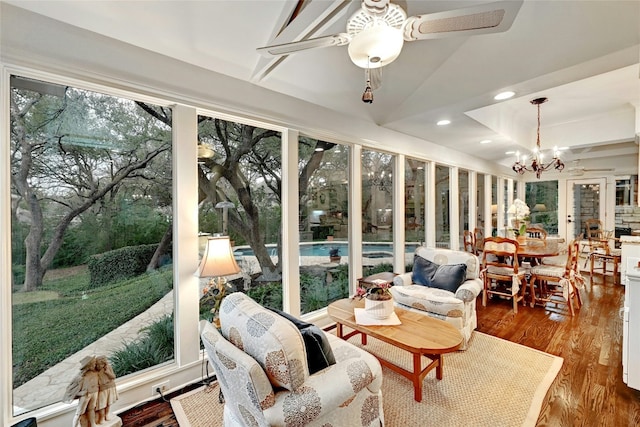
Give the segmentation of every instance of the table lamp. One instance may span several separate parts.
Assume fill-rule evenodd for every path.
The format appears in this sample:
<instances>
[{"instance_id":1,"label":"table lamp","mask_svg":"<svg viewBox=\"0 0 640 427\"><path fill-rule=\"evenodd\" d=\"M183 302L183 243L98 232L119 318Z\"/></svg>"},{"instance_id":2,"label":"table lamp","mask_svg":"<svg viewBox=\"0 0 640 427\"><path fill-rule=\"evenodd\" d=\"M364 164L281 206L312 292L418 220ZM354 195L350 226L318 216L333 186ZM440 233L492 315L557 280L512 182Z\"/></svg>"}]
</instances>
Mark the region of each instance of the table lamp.
<instances>
[{"instance_id":1,"label":"table lamp","mask_svg":"<svg viewBox=\"0 0 640 427\"><path fill-rule=\"evenodd\" d=\"M203 289L204 299L215 302L211 311L211 321L216 323L219 309L222 299L225 297L227 289L227 281L225 276L239 273L240 269L234 258L230 242L229 236L216 236L208 238L202 259L195 274L197 277L212 277L207 286Z\"/></svg>"}]
</instances>

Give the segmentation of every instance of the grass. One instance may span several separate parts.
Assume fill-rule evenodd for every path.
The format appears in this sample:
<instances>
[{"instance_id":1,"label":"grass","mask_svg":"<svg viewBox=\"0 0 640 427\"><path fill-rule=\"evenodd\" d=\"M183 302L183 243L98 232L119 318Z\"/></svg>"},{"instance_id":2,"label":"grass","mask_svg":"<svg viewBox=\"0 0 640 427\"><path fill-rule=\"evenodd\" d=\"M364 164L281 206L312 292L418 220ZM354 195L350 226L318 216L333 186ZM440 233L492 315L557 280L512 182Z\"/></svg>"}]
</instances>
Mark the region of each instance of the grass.
<instances>
[{"instance_id":1,"label":"grass","mask_svg":"<svg viewBox=\"0 0 640 427\"><path fill-rule=\"evenodd\" d=\"M15 293L12 298L12 305L16 305L58 299L59 297L58 293L54 291L33 291L35 292L19 293Z\"/></svg>"},{"instance_id":2,"label":"grass","mask_svg":"<svg viewBox=\"0 0 640 427\"><path fill-rule=\"evenodd\" d=\"M57 299L27 301L29 297L14 293L13 298L23 299L22 303L13 306L13 375L14 387L21 385L93 342L150 307L173 288L171 266L162 270L144 274L138 277L99 288L89 290L89 276L85 269L66 276L46 281L39 292L46 291L58 294Z\"/></svg>"}]
</instances>

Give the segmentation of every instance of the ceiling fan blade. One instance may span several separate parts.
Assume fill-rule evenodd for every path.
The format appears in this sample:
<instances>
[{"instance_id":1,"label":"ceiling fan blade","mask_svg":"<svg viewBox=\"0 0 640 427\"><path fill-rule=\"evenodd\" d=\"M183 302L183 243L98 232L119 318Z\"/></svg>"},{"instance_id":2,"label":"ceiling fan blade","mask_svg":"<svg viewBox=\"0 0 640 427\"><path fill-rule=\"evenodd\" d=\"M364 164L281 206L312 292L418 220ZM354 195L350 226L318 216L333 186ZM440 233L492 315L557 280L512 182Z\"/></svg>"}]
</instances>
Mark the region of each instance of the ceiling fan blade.
<instances>
[{"instance_id":1,"label":"ceiling fan blade","mask_svg":"<svg viewBox=\"0 0 640 427\"><path fill-rule=\"evenodd\" d=\"M502 32L510 28L522 4L522 0L513 1L509 0L490 3L477 6L429 14L408 17L403 26L403 36L406 41L440 38L461 35L467 36L471 35Z\"/></svg>"},{"instance_id":2,"label":"ceiling fan blade","mask_svg":"<svg viewBox=\"0 0 640 427\"><path fill-rule=\"evenodd\" d=\"M325 36L287 43L257 48L256 51L262 55L272 57L286 55L305 50L326 47L347 45L350 42L351 38L347 33L339 33L333 35Z\"/></svg>"}]
</instances>

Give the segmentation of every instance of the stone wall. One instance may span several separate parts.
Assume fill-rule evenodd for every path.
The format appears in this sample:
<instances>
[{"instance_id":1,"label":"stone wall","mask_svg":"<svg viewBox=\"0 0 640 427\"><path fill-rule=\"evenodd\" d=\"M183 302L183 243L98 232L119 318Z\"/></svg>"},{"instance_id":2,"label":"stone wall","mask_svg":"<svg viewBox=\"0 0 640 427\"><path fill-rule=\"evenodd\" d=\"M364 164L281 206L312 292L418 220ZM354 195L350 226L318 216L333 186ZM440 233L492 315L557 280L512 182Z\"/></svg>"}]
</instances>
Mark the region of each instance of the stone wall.
<instances>
[{"instance_id":1,"label":"stone wall","mask_svg":"<svg viewBox=\"0 0 640 427\"><path fill-rule=\"evenodd\" d=\"M628 228L632 230L640 230L640 207L636 206L616 206L615 211L615 228Z\"/></svg>"}]
</instances>

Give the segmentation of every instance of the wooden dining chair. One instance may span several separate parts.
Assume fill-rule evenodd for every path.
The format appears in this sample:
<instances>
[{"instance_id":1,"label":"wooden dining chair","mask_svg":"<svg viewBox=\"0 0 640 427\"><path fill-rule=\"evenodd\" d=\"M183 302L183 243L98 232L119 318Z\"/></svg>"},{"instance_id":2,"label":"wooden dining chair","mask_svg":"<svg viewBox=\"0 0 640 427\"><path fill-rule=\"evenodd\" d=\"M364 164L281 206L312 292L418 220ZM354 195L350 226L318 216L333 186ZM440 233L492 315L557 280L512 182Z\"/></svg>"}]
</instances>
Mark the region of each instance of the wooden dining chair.
<instances>
[{"instance_id":1,"label":"wooden dining chair","mask_svg":"<svg viewBox=\"0 0 640 427\"><path fill-rule=\"evenodd\" d=\"M463 235L463 243L464 251L469 252L473 254L475 254L475 244L473 234L468 230L464 230Z\"/></svg>"},{"instance_id":2,"label":"wooden dining chair","mask_svg":"<svg viewBox=\"0 0 640 427\"><path fill-rule=\"evenodd\" d=\"M482 261L482 273L484 288L482 304L486 307L487 299L493 295L497 295L508 298L513 300L513 312L517 314L518 302L523 300L524 291L527 285L524 271L519 269L518 252L519 245L517 241L511 239L499 237L486 237L484 243Z\"/></svg>"},{"instance_id":3,"label":"wooden dining chair","mask_svg":"<svg viewBox=\"0 0 640 427\"><path fill-rule=\"evenodd\" d=\"M615 241L614 232L612 231L602 231L599 239L592 238L593 242L590 246L590 251L588 257L590 264L590 279L593 279L594 272L603 274L603 281L608 273L607 265L612 265L613 267L612 271L614 284L620 283L618 279L619 265L621 262L621 249L615 247Z\"/></svg>"},{"instance_id":4,"label":"wooden dining chair","mask_svg":"<svg viewBox=\"0 0 640 427\"><path fill-rule=\"evenodd\" d=\"M474 253L475 255L479 256L482 254L484 243L484 232L482 228L478 228L476 227L473 232L474 240L474 246L475 244Z\"/></svg>"},{"instance_id":5,"label":"wooden dining chair","mask_svg":"<svg viewBox=\"0 0 640 427\"><path fill-rule=\"evenodd\" d=\"M532 267L530 271L530 278L529 283L531 300L530 304L533 308L536 304L541 304L545 305L549 303L566 305L571 315L574 316L575 312L574 303L578 309L581 305L581 300L578 287L581 287L582 281L578 268L578 262L579 248L581 237L577 237L567 246L567 257L564 266L556 266L543 264Z\"/></svg>"}]
</instances>

